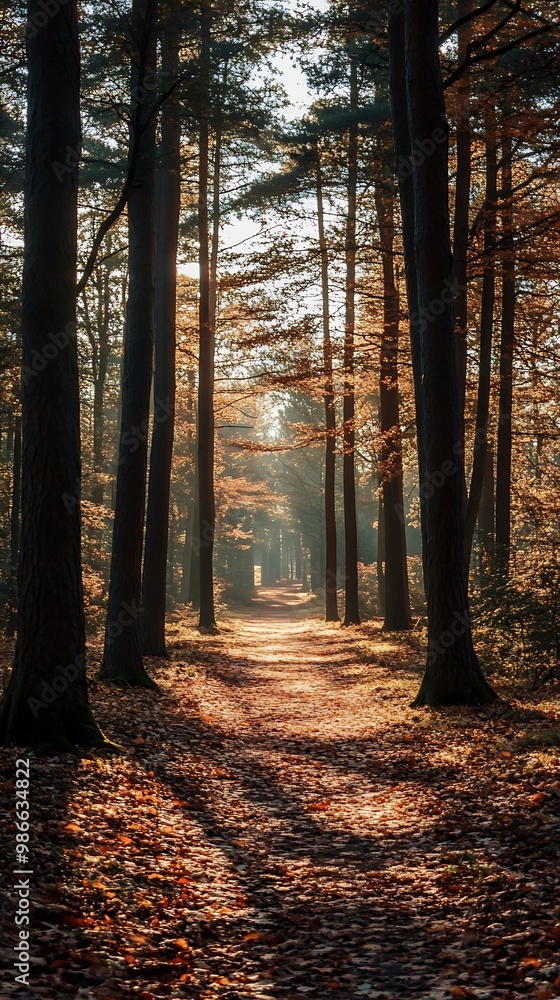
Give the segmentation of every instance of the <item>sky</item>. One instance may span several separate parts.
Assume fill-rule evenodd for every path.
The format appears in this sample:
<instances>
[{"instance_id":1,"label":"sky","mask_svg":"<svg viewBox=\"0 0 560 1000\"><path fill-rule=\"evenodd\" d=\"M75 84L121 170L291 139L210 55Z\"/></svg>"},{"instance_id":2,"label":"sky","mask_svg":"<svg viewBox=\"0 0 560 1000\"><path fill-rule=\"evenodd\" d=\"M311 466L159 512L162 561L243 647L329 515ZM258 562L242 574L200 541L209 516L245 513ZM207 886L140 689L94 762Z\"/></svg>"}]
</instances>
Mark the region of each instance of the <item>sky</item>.
<instances>
[{"instance_id":1,"label":"sky","mask_svg":"<svg viewBox=\"0 0 560 1000\"><path fill-rule=\"evenodd\" d=\"M278 53L273 57L272 61L278 71L277 81L283 85L290 103L284 108L284 114L287 121L292 121L301 118L316 97L308 88L305 75L296 63L293 57L285 53ZM249 218L231 220L221 227L221 248L225 250L238 245L243 241L247 241L246 250L251 251L250 241L255 241L255 249L257 244L256 238L261 228L260 224ZM179 272L193 278L198 278L198 265L197 261L193 261L179 265ZM295 8L295 3L287 6Z\"/></svg>"}]
</instances>

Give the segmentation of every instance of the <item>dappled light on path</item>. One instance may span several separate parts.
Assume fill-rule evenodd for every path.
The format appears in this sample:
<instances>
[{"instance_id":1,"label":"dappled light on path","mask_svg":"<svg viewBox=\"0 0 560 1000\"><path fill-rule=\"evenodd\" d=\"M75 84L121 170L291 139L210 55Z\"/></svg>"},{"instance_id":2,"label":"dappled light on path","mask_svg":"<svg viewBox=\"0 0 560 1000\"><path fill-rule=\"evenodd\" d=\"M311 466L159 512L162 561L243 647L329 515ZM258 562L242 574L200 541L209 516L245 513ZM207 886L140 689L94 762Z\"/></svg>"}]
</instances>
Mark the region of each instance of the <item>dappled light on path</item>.
<instances>
[{"instance_id":1,"label":"dappled light on path","mask_svg":"<svg viewBox=\"0 0 560 1000\"><path fill-rule=\"evenodd\" d=\"M70 993L85 1000L119 1000L126 997L243 1000L281 998L442 998L461 996L507 1000L519 997L553 997L559 971L554 956L560 923L546 880L557 870L557 819L551 794L557 751L524 745L533 715L501 708L419 713L408 707L418 681L420 655L415 650L371 626L351 631L311 618L307 599L294 588L261 592L249 606L230 614L217 634L202 634L180 614L171 621L173 661L149 663L164 694L94 688L97 716L127 746L127 755L105 759L84 757L62 781L60 761L35 761L35 780L54 787L55 809L45 810L38 857L48 878L36 887L36 939L49 942L49 963L36 970L37 996L55 1000ZM540 880L532 861L538 853Z\"/></svg>"}]
</instances>

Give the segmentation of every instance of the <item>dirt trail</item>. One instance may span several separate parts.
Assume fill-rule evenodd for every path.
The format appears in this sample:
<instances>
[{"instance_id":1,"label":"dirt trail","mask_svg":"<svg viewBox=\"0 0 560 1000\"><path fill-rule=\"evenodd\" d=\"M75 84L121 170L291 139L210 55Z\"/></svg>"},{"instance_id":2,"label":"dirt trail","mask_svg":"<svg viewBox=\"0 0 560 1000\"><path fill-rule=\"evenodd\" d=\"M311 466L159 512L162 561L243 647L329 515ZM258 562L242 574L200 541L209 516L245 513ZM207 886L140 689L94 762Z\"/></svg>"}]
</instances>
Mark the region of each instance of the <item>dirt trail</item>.
<instances>
[{"instance_id":1,"label":"dirt trail","mask_svg":"<svg viewBox=\"0 0 560 1000\"><path fill-rule=\"evenodd\" d=\"M376 998L475 996L482 998L529 995L531 988L506 960L485 971L484 959L494 955L488 944L498 933L492 900L480 909L476 884L493 871L489 856L492 809L485 795L477 807L469 798L474 780L461 772L460 758L437 744L429 748L419 717L409 709L411 680L379 669L377 686L357 661L352 632L300 617L302 598L296 591L264 591L248 611L236 619L233 637L225 636L226 656L216 658L204 683L195 684L198 711L207 729L197 735L211 762L219 766L218 780L211 767L198 784L211 841L218 852L220 872L213 886L218 899L233 892L243 904L240 923L228 941L205 947L210 976L221 969L232 984L223 994L230 998L365 996ZM479 940L480 927L489 927L486 941ZM464 863L461 878L449 874Z\"/></svg>"},{"instance_id":2,"label":"dirt trail","mask_svg":"<svg viewBox=\"0 0 560 1000\"><path fill-rule=\"evenodd\" d=\"M33 761L33 948L38 957L32 995L45 1000L164 1000L260 1000L340 997L506 1000L560 998L558 875L558 750L538 744L542 727L556 724L542 713L494 707L483 711L415 712L408 706L419 681L419 657L400 637L385 637L374 627L347 630L311 618L297 590L262 591L251 607L226 619L217 634L201 634L178 613L170 625L172 660L149 662L163 693L92 686L93 707L103 727L128 750L109 759L41 759ZM4 996L14 996L12 971L7 967ZM13 906L8 881L2 904L9 918ZM2 771L10 785L17 750ZM5 945L13 948L9 919Z\"/></svg>"}]
</instances>

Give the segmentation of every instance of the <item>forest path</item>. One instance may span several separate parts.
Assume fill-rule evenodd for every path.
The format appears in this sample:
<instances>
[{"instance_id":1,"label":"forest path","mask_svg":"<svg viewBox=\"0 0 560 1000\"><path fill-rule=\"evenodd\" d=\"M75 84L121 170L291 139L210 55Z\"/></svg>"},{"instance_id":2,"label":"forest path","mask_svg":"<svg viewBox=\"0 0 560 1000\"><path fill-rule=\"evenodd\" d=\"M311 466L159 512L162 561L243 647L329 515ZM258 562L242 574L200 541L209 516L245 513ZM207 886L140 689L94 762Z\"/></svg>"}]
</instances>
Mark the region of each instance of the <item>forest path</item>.
<instances>
[{"instance_id":1,"label":"forest path","mask_svg":"<svg viewBox=\"0 0 560 1000\"><path fill-rule=\"evenodd\" d=\"M208 994L230 998L308 997L437 998L468 996L483 998L527 996L531 989L515 966L494 966L489 943L501 932L483 880L496 873L488 851L493 836L500 850L502 811L498 783L492 785L496 806L488 804L488 772L463 771L464 758L472 753L447 727L434 739L439 723L428 713L416 713L408 706L419 681L419 656L396 637L387 637L374 628L366 657L359 642L364 630L346 629L306 617L305 598L294 588L262 590L251 606L226 622L204 676L195 681L193 694L202 729L197 731L197 755L203 745L208 767L195 775L202 827L214 850L209 866L207 848L191 842L191 849L199 855L206 898L237 911L232 923L199 951ZM485 969L478 944L481 933L493 968ZM504 991L504 975L509 976L516 992Z\"/></svg>"},{"instance_id":2,"label":"forest path","mask_svg":"<svg viewBox=\"0 0 560 1000\"><path fill-rule=\"evenodd\" d=\"M352 998L445 1000L452 997L504 1000L559 998L560 965L556 964L560 925L558 849L558 706L539 711L498 705L479 710L414 711L409 705L419 683L422 656L415 638L383 635L376 623L347 629L312 618L313 608L295 588L262 591L250 607L228 613L216 633L201 633L181 608L169 620L171 661L146 661L162 691L113 689L92 682L91 697L97 719L125 751L105 756L32 759L32 895L33 997L49 1000L255 1000ZM13 877L8 870L0 905L6 916L6 937L0 937L1 995L16 998L13 976ZM11 788L18 750L9 751L1 775ZM91 654L91 678L101 653L100 644Z\"/></svg>"}]
</instances>

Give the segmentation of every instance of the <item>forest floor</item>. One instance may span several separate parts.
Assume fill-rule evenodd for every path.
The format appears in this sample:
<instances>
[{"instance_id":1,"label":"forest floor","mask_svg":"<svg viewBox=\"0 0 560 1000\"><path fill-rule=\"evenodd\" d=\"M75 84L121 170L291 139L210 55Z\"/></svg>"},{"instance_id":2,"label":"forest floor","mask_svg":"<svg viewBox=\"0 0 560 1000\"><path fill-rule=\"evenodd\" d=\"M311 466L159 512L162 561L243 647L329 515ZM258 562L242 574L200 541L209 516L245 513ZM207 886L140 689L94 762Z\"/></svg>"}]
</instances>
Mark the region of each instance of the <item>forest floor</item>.
<instances>
[{"instance_id":1,"label":"forest floor","mask_svg":"<svg viewBox=\"0 0 560 1000\"><path fill-rule=\"evenodd\" d=\"M262 592L250 607L229 613L218 633L202 634L179 613L169 623L171 662L148 660L162 693L114 690L92 683L91 700L104 731L124 747L121 753L31 759L32 868L31 977L29 989L14 987L13 833L8 823L5 857L8 869L1 898L2 997L96 1000L180 998L237 1000L366 998L560 998L560 726L557 704L532 694L523 705L510 690L508 702L480 710L414 710L408 706L418 686L423 655L413 637L383 635L377 622L349 630L319 622L303 595L290 588ZM9 805L14 789L16 751L1 752L2 801ZM92 649L92 678L100 648Z\"/></svg>"}]
</instances>

